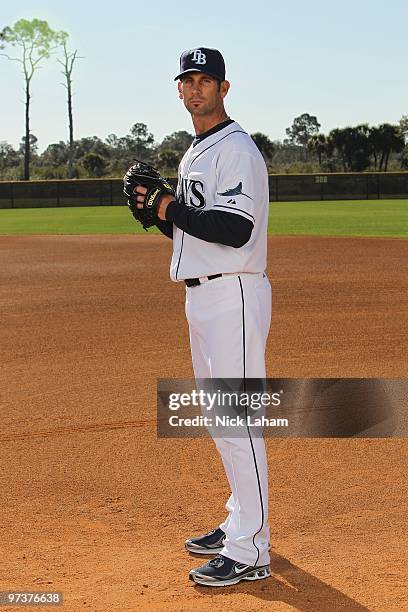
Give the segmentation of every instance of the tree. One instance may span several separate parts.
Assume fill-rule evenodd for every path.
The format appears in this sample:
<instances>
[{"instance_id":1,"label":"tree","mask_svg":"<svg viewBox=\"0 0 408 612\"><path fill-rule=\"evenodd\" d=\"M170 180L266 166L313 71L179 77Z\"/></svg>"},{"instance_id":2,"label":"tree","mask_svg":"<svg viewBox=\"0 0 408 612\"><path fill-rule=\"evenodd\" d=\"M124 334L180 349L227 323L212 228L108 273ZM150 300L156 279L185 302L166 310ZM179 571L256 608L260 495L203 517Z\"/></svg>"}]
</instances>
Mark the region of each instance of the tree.
<instances>
[{"instance_id":1,"label":"tree","mask_svg":"<svg viewBox=\"0 0 408 612\"><path fill-rule=\"evenodd\" d=\"M92 177L101 177L104 173L106 169L107 163L106 159L99 154L90 152L85 155L82 159L81 162L83 166Z\"/></svg>"},{"instance_id":2,"label":"tree","mask_svg":"<svg viewBox=\"0 0 408 612\"><path fill-rule=\"evenodd\" d=\"M158 168L164 170L176 170L179 163L179 157L178 153L172 150L168 150L164 149L164 150L158 152L156 157L157 163Z\"/></svg>"},{"instance_id":3,"label":"tree","mask_svg":"<svg viewBox=\"0 0 408 612\"><path fill-rule=\"evenodd\" d=\"M367 124L362 124L351 128L346 128L346 156L348 160L349 170L356 172L361 172L370 167L370 145L368 137L369 137L370 129Z\"/></svg>"},{"instance_id":4,"label":"tree","mask_svg":"<svg viewBox=\"0 0 408 612\"><path fill-rule=\"evenodd\" d=\"M400 133L404 138L406 142L408 139L408 115L403 115L400 120L399 123L399 131Z\"/></svg>"},{"instance_id":5,"label":"tree","mask_svg":"<svg viewBox=\"0 0 408 612\"><path fill-rule=\"evenodd\" d=\"M401 168L405 170L408 170L408 144L406 144L402 152L400 161L401 163Z\"/></svg>"},{"instance_id":6,"label":"tree","mask_svg":"<svg viewBox=\"0 0 408 612\"><path fill-rule=\"evenodd\" d=\"M382 156L380 162L380 170L387 171L390 154L393 152L400 153L404 150L405 144L404 136L400 132L398 126L385 123L379 126L379 130L383 137L383 147Z\"/></svg>"},{"instance_id":7,"label":"tree","mask_svg":"<svg viewBox=\"0 0 408 612\"><path fill-rule=\"evenodd\" d=\"M115 149L119 147L119 142L120 140L116 134L112 133L107 136L106 141L106 142L110 148L111 146L114 150Z\"/></svg>"},{"instance_id":8,"label":"tree","mask_svg":"<svg viewBox=\"0 0 408 612\"><path fill-rule=\"evenodd\" d=\"M30 175L30 116L31 84L33 76L42 61L48 58L55 47L57 42L58 34L50 28L47 22L36 19L30 21L22 19L15 23L13 27L7 27L3 29L0 37L3 45L7 44L21 49L21 57L11 57L7 54L1 53L9 60L18 62L23 72L25 84L25 138L24 161L24 179L29 181Z\"/></svg>"},{"instance_id":9,"label":"tree","mask_svg":"<svg viewBox=\"0 0 408 612\"><path fill-rule=\"evenodd\" d=\"M345 152L346 144L346 137L344 129L338 128L334 128L329 134L327 140L329 146L332 152L332 156L336 151L339 156L341 160L343 172L347 172L347 165Z\"/></svg>"},{"instance_id":10,"label":"tree","mask_svg":"<svg viewBox=\"0 0 408 612\"><path fill-rule=\"evenodd\" d=\"M61 84L66 88L67 92L68 120L69 144L67 166L67 174L68 178L73 178L74 137L72 102L72 75L75 61L80 58L77 55L77 50L70 52L67 47L68 33L61 31L58 38L63 54L63 59L57 59L58 63L63 67L62 73L65 78L65 83Z\"/></svg>"},{"instance_id":11,"label":"tree","mask_svg":"<svg viewBox=\"0 0 408 612\"><path fill-rule=\"evenodd\" d=\"M40 157L41 165L46 166L50 166L54 168L67 164L69 153L69 148L65 142L61 141L58 143L54 143L49 145L43 152Z\"/></svg>"},{"instance_id":12,"label":"tree","mask_svg":"<svg viewBox=\"0 0 408 612\"><path fill-rule=\"evenodd\" d=\"M273 157L275 152L275 147L273 143L268 136L262 133L258 132L250 135L264 158L266 164L271 163Z\"/></svg>"},{"instance_id":13,"label":"tree","mask_svg":"<svg viewBox=\"0 0 408 612\"><path fill-rule=\"evenodd\" d=\"M142 161L146 161L150 160L154 138L153 134L149 132L146 124L142 123L135 123L130 130L130 134L126 137L128 146L128 154L133 157Z\"/></svg>"},{"instance_id":14,"label":"tree","mask_svg":"<svg viewBox=\"0 0 408 612\"><path fill-rule=\"evenodd\" d=\"M168 171L176 171L180 161L186 151L190 146L194 138L191 134L183 130L181 131L177 131L165 137L161 143L155 148L154 155L154 163L160 168L162 168Z\"/></svg>"},{"instance_id":15,"label":"tree","mask_svg":"<svg viewBox=\"0 0 408 612\"><path fill-rule=\"evenodd\" d=\"M330 132L328 138L329 145L332 149L337 151L341 159L343 167L343 171L349 171L360 172L366 170L370 165L371 146L368 138L370 130L367 124L362 124L354 127L336 128Z\"/></svg>"},{"instance_id":16,"label":"tree","mask_svg":"<svg viewBox=\"0 0 408 612\"><path fill-rule=\"evenodd\" d=\"M4 141L0 141L0 173L3 179L4 177L4 172L10 169L16 168L20 165L21 159L20 155L11 145Z\"/></svg>"},{"instance_id":17,"label":"tree","mask_svg":"<svg viewBox=\"0 0 408 612\"><path fill-rule=\"evenodd\" d=\"M29 146L31 154L32 155L37 153L38 151L38 138L32 133L30 133L29 138ZM26 136L23 136L20 143L19 148L19 152L24 155L26 148Z\"/></svg>"},{"instance_id":18,"label":"tree","mask_svg":"<svg viewBox=\"0 0 408 612\"><path fill-rule=\"evenodd\" d=\"M290 143L289 139L284 139L283 143L279 140L273 141L275 151L273 159L273 163L274 171L289 172L302 172L302 165L304 162L304 153L303 148Z\"/></svg>"},{"instance_id":19,"label":"tree","mask_svg":"<svg viewBox=\"0 0 408 612\"><path fill-rule=\"evenodd\" d=\"M111 165L111 170L120 171L125 171L134 158L147 162L152 162L155 153L154 144L154 136L149 132L146 124L142 123L135 123L131 128L129 134L119 137L115 134L110 134L106 139L107 146L111 157L113 161Z\"/></svg>"},{"instance_id":20,"label":"tree","mask_svg":"<svg viewBox=\"0 0 408 612\"><path fill-rule=\"evenodd\" d=\"M181 131L177 131L167 136L165 136L162 142L158 148L160 149L173 151L183 156L186 151L190 146L194 138L189 132L182 130Z\"/></svg>"},{"instance_id":21,"label":"tree","mask_svg":"<svg viewBox=\"0 0 408 612\"><path fill-rule=\"evenodd\" d=\"M319 162L319 166L323 165L322 164L322 158L323 154L328 152L328 148L325 134L315 134L310 137L308 141L307 146L309 150L317 155Z\"/></svg>"},{"instance_id":22,"label":"tree","mask_svg":"<svg viewBox=\"0 0 408 612\"><path fill-rule=\"evenodd\" d=\"M75 158L79 160L89 152L96 153L106 158L110 158L110 147L105 143L97 136L93 136L91 137L84 137L78 140L74 141Z\"/></svg>"},{"instance_id":23,"label":"tree","mask_svg":"<svg viewBox=\"0 0 408 612\"><path fill-rule=\"evenodd\" d=\"M377 172L378 168L378 160L381 155L383 144L383 137L378 127L371 127L368 137L369 142L371 149L371 153L374 159L374 168Z\"/></svg>"},{"instance_id":24,"label":"tree","mask_svg":"<svg viewBox=\"0 0 408 612\"><path fill-rule=\"evenodd\" d=\"M385 123L380 125L381 126L371 128L369 136L369 140L372 148L372 152L375 162L375 169L377 169L378 162L378 158L380 159L378 167L379 171L387 171L390 154L393 152L399 153L403 151L405 144L405 140L400 127Z\"/></svg>"},{"instance_id":25,"label":"tree","mask_svg":"<svg viewBox=\"0 0 408 612\"><path fill-rule=\"evenodd\" d=\"M316 116L312 116L307 113L305 113L295 118L291 127L286 129L286 134L288 135L290 143L306 147L311 136L318 133L321 126L318 122Z\"/></svg>"}]
</instances>

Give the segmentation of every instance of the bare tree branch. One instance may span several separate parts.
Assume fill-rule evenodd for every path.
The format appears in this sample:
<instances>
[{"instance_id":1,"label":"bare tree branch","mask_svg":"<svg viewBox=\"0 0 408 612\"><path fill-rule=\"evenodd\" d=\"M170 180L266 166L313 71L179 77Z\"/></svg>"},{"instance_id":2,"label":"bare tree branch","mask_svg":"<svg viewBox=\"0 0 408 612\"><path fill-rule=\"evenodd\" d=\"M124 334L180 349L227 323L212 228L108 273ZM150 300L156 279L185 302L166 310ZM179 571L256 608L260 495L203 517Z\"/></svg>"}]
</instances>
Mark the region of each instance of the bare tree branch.
<instances>
[{"instance_id":1,"label":"bare tree branch","mask_svg":"<svg viewBox=\"0 0 408 612\"><path fill-rule=\"evenodd\" d=\"M8 60L12 61L16 61L22 64L23 64L23 60L19 59L21 58L16 58L12 57L5 53L0 53L0 56L6 57Z\"/></svg>"},{"instance_id":2,"label":"bare tree branch","mask_svg":"<svg viewBox=\"0 0 408 612\"><path fill-rule=\"evenodd\" d=\"M63 53L63 60L57 58L57 62L61 65L63 69L61 72L65 78L65 83L61 83L67 91L68 128L69 132L69 142L68 163L67 172L68 178L73 178L74 139L73 114L72 105L73 92L72 94L72 76L74 65L76 59L81 59L77 50L70 52L67 48L68 34L65 32L60 32L60 43Z\"/></svg>"}]
</instances>

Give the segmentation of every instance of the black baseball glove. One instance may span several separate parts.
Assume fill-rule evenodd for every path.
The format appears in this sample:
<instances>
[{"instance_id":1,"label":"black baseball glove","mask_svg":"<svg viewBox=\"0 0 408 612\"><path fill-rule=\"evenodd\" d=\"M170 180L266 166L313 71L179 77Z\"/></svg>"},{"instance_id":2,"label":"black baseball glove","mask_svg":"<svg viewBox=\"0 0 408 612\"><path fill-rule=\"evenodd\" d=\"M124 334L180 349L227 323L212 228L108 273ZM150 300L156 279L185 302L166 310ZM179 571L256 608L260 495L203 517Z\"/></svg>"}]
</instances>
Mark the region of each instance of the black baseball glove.
<instances>
[{"instance_id":1,"label":"black baseball glove","mask_svg":"<svg viewBox=\"0 0 408 612\"><path fill-rule=\"evenodd\" d=\"M174 190L165 178L152 166L140 161L134 160L138 162L129 168L123 179L124 183L124 193L128 199L128 206L134 218L142 224L146 232L149 227L153 226L160 220L157 215L157 211L162 195L169 194L175 196ZM137 195L133 190L138 186L143 186L147 188L147 191L142 209L137 209Z\"/></svg>"}]
</instances>

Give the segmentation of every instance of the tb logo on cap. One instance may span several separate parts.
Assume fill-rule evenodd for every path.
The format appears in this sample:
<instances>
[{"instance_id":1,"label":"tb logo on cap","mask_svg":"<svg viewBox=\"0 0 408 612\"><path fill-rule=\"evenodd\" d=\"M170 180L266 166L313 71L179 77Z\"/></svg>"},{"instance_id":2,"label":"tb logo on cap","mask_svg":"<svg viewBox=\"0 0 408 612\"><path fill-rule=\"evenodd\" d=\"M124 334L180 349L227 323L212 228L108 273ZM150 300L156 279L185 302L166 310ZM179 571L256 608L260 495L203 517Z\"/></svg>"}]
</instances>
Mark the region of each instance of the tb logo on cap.
<instances>
[{"instance_id":1,"label":"tb logo on cap","mask_svg":"<svg viewBox=\"0 0 408 612\"><path fill-rule=\"evenodd\" d=\"M199 64L201 65L206 63L206 54L205 54L199 49L195 49L197 50L194 50L191 61L196 62L194 63Z\"/></svg>"}]
</instances>

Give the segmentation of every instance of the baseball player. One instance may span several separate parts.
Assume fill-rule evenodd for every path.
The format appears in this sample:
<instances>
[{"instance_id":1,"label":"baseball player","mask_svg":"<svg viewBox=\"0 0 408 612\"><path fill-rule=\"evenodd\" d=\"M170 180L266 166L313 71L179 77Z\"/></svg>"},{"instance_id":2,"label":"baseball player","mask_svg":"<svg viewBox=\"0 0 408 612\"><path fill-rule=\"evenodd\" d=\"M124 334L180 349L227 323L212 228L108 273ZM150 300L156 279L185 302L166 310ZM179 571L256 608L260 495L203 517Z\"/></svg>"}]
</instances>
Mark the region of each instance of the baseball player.
<instances>
[{"instance_id":1,"label":"baseball player","mask_svg":"<svg viewBox=\"0 0 408 612\"><path fill-rule=\"evenodd\" d=\"M265 347L271 320L271 286L266 275L267 231L269 195L267 170L263 159L252 139L237 122L228 117L223 104L231 84L226 80L224 59L218 50L200 47L183 52L180 59L180 71L176 77L179 95L191 116L196 136L179 165L177 194L173 195L169 190L162 192L139 186L132 190L135 194L134 214L149 206L154 208L156 217L154 221L162 232L173 240L173 252L170 269L171 280L186 284L186 312L189 328L192 361L196 379L265 379ZM195 554L216 555L213 559L190 572L190 578L199 584L211 586L233 585L243 580L256 580L270 576L267 463L263 436L253 436L248 426L246 436L225 438L215 436L214 441L221 457L231 491L226 507L227 516L217 527L204 535L188 539L185 544L187 550Z\"/></svg>"}]
</instances>

